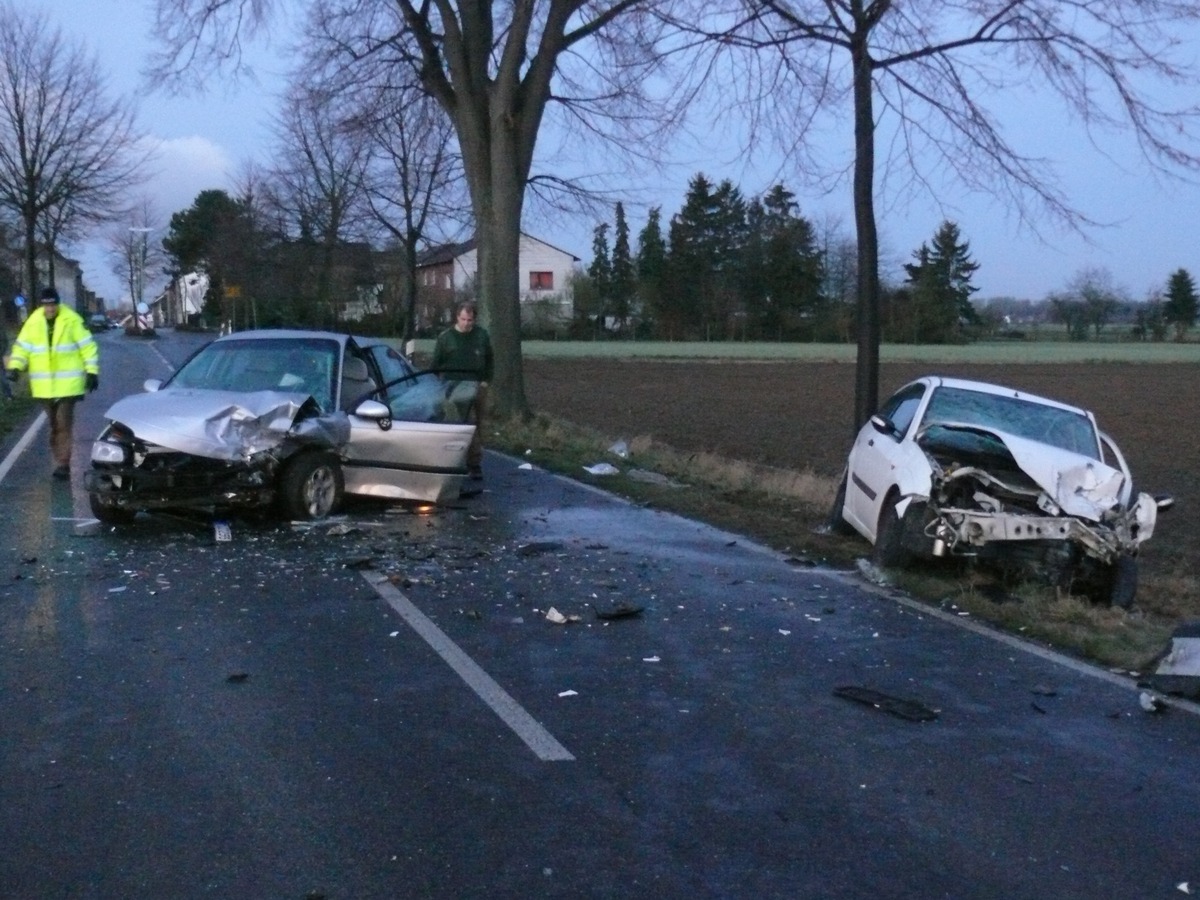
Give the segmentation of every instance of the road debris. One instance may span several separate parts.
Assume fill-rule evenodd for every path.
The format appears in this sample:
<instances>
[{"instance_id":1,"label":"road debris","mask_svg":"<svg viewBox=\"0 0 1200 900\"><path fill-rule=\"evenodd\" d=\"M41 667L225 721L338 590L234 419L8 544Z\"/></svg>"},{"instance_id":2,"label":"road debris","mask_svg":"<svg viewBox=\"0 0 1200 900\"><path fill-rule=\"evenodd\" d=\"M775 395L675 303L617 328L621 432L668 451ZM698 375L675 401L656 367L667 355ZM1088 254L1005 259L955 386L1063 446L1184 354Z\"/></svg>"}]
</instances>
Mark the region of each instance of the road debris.
<instances>
[{"instance_id":1,"label":"road debris","mask_svg":"<svg viewBox=\"0 0 1200 900\"><path fill-rule=\"evenodd\" d=\"M918 702L897 697L866 687L850 685L834 688L833 695L867 705L903 719L918 722L932 721L938 718L938 711L930 708Z\"/></svg>"},{"instance_id":2,"label":"road debris","mask_svg":"<svg viewBox=\"0 0 1200 900\"><path fill-rule=\"evenodd\" d=\"M555 624L567 624L576 623L582 621L582 617L574 614L566 615L560 612L556 608L552 607L546 611L545 618Z\"/></svg>"},{"instance_id":3,"label":"road debris","mask_svg":"<svg viewBox=\"0 0 1200 900\"><path fill-rule=\"evenodd\" d=\"M643 611L644 607L627 603L621 603L614 606L603 609L595 606L592 607L596 618L604 620L613 620L625 618L630 618L638 615Z\"/></svg>"},{"instance_id":4,"label":"road debris","mask_svg":"<svg viewBox=\"0 0 1200 900\"><path fill-rule=\"evenodd\" d=\"M865 558L859 558L856 562L856 567L860 574L868 581L880 586L892 586L892 580L884 571L870 560Z\"/></svg>"},{"instance_id":5,"label":"road debris","mask_svg":"<svg viewBox=\"0 0 1200 900\"><path fill-rule=\"evenodd\" d=\"M1162 712L1166 706L1164 699L1152 691L1147 690L1141 692L1139 696L1139 704L1144 711L1152 713Z\"/></svg>"},{"instance_id":6,"label":"road debris","mask_svg":"<svg viewBox=\"0 0 1200 900\"><path fill-rule=\"evenodd\" d=\"M1154 672L1142 681L1142 685L1162 693L1182 696L1194 700L1200 700L1200 622L1194 621L1182 624L1174 631L1169 647L1159 660Z\"/></svg>"},{"instance_id":7,"label":"road debris","mask_svg":"<svg viewBox=\"0 0 1200 900\"><path fill-rule=\"evenodd\" d=\"M606 462L602 462L588 466L583 466L584 471L596 476L606 476L620 474L620 470L611 464Z\"/></svg>"},{"instance_id":8,"label":"road debris","mask_svg":"<svg viewBox=\"0 0 1200 900\"><path fill-rule=\"evenodd\" d=\"M608 449L608 452L620 458L624 459L629 456L629 448L627 442L624 440L618 440L611 445Z\"/></svg>"}]
</instances>

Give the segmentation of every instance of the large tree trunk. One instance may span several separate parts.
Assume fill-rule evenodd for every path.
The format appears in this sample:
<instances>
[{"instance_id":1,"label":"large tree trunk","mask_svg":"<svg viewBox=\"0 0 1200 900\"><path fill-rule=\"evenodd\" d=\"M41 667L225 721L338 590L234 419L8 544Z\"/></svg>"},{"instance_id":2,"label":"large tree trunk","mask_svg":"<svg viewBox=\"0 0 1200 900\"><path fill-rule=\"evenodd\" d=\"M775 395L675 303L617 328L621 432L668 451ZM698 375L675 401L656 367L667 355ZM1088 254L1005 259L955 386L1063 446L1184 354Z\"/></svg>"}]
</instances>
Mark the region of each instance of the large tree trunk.
<instances>
[{"instance_id":1,"label":"large tree trunk","mask_svg":"<svg viewBox=\"0 0 1200 900\"><path fill-rule=\"evenodd\" d=\"M866 41L867 29L859 32L860 39L852 43L855 145L856 149L853 182L853 200L857 242L858 280L856 293L857 305L857 354L854 420L855 432L873 415L878 404L880 325L880 289L878 269L878 237L873 203L874 137L872 66Z\"/></svg>"},{"instance_id":2,"label":"large tree trunk","mask_svg":"<svg viewBox=\"0 0 1200 900\"><path fill-rule=\"evenodd\" d=\"M524 184L500 156L493 168L491 186L484 202L475 204L478 269L477 283L481 301L483 323L491 335L495 357L495 369L491 395L491 406L497 416L525 415L528 411L520 347L521 339L519 268L520 225L523 205ZM472 190L473 196L480 196L480 192Z\"/></svg>"}]
</instances>

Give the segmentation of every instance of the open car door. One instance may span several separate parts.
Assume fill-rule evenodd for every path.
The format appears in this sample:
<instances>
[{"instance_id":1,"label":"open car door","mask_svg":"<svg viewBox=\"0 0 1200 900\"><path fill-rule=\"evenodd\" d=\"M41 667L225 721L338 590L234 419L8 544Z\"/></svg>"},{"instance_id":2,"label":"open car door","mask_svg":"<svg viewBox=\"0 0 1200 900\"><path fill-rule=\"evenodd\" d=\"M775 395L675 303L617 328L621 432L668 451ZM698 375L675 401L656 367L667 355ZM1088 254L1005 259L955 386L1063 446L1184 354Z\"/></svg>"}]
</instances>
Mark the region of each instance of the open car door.
<instances>
[{"instance_id":1,"label":"open car door","mask_svg":"<svg viewBox=\"0 0 1200 900\"><path fill-rule=\"evenodd\" d=\"M373 390L367 385L361 399L346 397L352 435L346 447L343 466L346 492L354 494L437 503L458 498L467 472L467 452L476 427L470 419L474 390L434 372L411 373Z\"/></svg>"}]
</instances>

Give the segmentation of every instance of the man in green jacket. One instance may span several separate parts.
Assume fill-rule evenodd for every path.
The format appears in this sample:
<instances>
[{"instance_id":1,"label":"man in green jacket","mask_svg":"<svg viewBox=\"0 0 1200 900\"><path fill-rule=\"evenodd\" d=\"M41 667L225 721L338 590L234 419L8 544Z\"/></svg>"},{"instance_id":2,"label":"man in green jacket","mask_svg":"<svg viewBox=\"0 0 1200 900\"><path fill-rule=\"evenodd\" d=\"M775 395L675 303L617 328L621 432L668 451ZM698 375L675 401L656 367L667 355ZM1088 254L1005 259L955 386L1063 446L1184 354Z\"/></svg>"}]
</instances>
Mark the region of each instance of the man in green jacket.
<instances>
[{"instance_id":1,"label":"man in green jacket","mask_svg":"<svg viewBox=\"0 0 1200 900\"><path fill-rule=\"evenodd\" d=\"M99 351L92 334L77 311L60 305L59 293L51 286L41 291L39 307L28 316L13 345L8 364L7 378L11 381L17 381L22 371L28 370L31 396L43 402L50 425L50 442L54 479L69 479L75 403L98 387Z\"/></svg>"},{"instance_id":2,"label":"man in green jacket","mask_svg":"<svg viewBox=\"0 0 1200 900\"><path fill-rule=\"evenodd\" d=\"M432 370L445 372L445 379L456 382L475 382L475 393L472 408L476 429L468 451L467 460L470 477L474 480L482 479L482 434L487 406L487 388L493 376L493 353L489 335L486 329L476 324L477 310L473 301L461 301L455 306L455 324L440 334L436 341L431 364Z\"/></svg>"}]
</instances>

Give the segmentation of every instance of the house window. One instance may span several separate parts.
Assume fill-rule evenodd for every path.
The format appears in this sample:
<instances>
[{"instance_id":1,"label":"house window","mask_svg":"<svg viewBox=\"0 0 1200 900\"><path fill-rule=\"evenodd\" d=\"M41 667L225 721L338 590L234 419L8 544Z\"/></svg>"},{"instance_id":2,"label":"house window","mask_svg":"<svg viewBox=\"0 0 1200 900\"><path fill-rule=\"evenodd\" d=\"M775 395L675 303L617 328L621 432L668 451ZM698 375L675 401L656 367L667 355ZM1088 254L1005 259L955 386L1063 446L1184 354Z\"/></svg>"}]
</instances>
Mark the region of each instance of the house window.
<instances>
[{"instance_id":1,"label":"house window","mask_svg":"<svg viewBox=\"0 0 1200 900\"><path fill-rule=\"evenodd\" d=\"M530 290L554 290L554 281L553 272L546 271L542 272L534 271L530 271Z\"/></svg>"}]
</instances>

